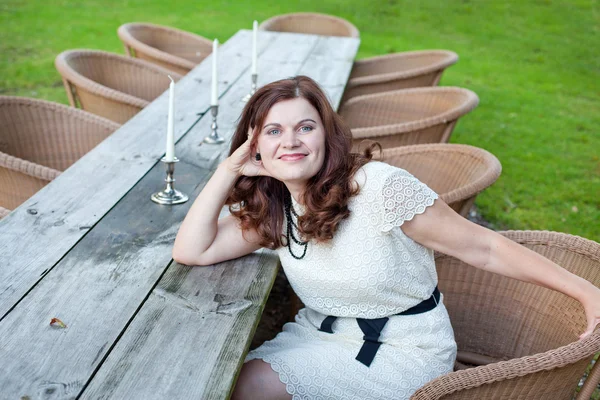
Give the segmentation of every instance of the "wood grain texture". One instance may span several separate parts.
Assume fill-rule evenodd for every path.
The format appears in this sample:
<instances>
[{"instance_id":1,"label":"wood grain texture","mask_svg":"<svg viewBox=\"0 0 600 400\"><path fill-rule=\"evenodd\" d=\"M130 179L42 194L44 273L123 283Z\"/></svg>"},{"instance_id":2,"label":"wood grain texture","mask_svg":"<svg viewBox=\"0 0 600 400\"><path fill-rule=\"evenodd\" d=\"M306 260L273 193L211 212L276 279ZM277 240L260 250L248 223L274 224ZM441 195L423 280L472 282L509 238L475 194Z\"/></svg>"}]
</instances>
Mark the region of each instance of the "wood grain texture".
<instances>
[{"instance_id":1,"label":"wood grain texture","mask_svg":"<svg viewBox=\"0 0 600 400\"><path fill-rule=\"evenodd\" d=\"M224 398L233 385L237 368L244 355L264 306L264 300L272 285L276 272L277 256L264 250L261 254L255 254L211 267L188 267L173 263L163 278L117 345L83 394L82 399L123 398L164 399L199 399Z\"/></svg>"},{"instance_id":2,"label":"wood grain texture","mask_svg":"<svg viewBox=\"0 0 600 400\"><path fill-rule=\"evenodd\" d=\"M166 136L168 94L166 92L127 123L8 216L0 220L0 314L1 318L76 244L148 171L164 153ZM210 58L176 84L177 95L175 133L176 139L181 138L198 119L197 113L208 111L210 96ZM220 62L229 68L223 68L220 77L219 92L224 93L231 85L250 66L243 61L250 58L250 31L240 31L220 49Z\"/></svg>"}]
</instances>

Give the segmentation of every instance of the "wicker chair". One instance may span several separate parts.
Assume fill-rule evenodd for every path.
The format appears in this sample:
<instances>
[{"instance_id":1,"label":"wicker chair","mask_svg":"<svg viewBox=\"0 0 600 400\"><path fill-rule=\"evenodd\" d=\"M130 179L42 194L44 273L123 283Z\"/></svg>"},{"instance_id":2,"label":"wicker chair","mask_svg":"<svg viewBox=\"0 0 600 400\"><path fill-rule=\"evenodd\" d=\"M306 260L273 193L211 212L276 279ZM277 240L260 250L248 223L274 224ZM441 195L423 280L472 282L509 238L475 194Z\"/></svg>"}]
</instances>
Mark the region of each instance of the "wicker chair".
<instances>
[{"instance_id":1,"label":"wicker chair","mask_svg":"<svg viewBox=\"0 0 600 400\"><path fill-rule=\"evenodd\" d=\"M406 170L433 189L440 197L445 202L458 213L466 217L478 193L492 185L501 174L501 164L495 156L485 150L472 146L456 144L423 144L386 149L383 153L383 161Z\"/></svg>"},{"instance_id":2,"label":"wicker chair","mask_svg":"<svg viewBox=\"0 0 600 400\"><path fill-rule=\"evenodd\" d=\"M124 45L126 53L130 56L146 60L182 75L185 75L212 52L212 41L195 34L169 27L146 23L128 23L118 27L118 35Z\"/></svg>"},{"instance_id":3,"label":"wicker chair","mask_svg":"<svg viewBox=\"0 0 600 400\"><path fill-rule=\"evenodd\" d=\"M153 100L167 90L170 82L167 75L171 75L174 80L179 80L181 76L168 70L145 61L97 50L69 50L57 55L55 62L56 67L62 77L69 101L71 105L110 119L118 123L125 123Z\"/></svg>"},{"instance_id":4,"label":"wicker chair","mask_svg":"<svg viewBox=\"0 0 600 400\"><path fill-rule=\"evenodd\" d=\"M571 399L586 368L596 352L600 351L600 327L589 337L578 341L578 336L585 330L586 321L583 309L577 301L560 293L477 269L447 255L436 255L436 262L440 287L454 330L458 346L458 366L468 364L480 366L456 371L433 380L417 391L410 399L416 400L511 399ZM512 240L537 252L596 285L600 287L600 244L580 237L560 233L543 231L508 231L500 233ZM576 399L587 400L600 380L600 368L597 362Z\"/></svg>"},{"instance_id":5,"label":"wicker chair","mask_svg":"<svg viewBox=\"0 0 600 400\"><path fill-rule=\"evenodd\" d=\"M260 24L259 29L267 31L288 32L332 36L353 37L357 38L361 35L358 30L353 24L346 20L335 16L317 13L292 13L275 16L264 21Z\"/></svg>"},{"instance_id":6,"label":"wicker chair","mask_svg":"<svg viewBox=\"0 0 600 400\"><path fill-rule=\"evenodd\" d=\"M356 96L383 92L392 90L431 86L437 86L445 69L457 62L459 56L452 51L442 50L423 50L397 53L363 59L355 61L352 71L343 96L342 104Z\"/></svg>"},{"instance_id":7,"label":"wicker chair","mask_svg":"<svg viewBox=\"0 0 600 400\"><path fill-rule=\"evenodd\" d=\"M379 142L385 148L414 144L435 143L447 143L458 119L475 108L478 103L478 96L470 90L454 87L431 87L399 90L369 95L359 96L350 100L341 107L339 113L352 130L354 150L358 149L361 142L365 139L371 139Z\"/></svg>"},{"instance_id":8,"label":"wicker chair","mask_svg":"<svg viewBox=\"0 0 600 400\"><path fill-rule=\"evenodd\" d=\"M4 214L20 205L58 175L121 126L120 125L101 117L63 105L46 101L18 97L0 96L0 131L2 135L0 142L0 209L0 215Z\"/></svg>"}]
</instances>

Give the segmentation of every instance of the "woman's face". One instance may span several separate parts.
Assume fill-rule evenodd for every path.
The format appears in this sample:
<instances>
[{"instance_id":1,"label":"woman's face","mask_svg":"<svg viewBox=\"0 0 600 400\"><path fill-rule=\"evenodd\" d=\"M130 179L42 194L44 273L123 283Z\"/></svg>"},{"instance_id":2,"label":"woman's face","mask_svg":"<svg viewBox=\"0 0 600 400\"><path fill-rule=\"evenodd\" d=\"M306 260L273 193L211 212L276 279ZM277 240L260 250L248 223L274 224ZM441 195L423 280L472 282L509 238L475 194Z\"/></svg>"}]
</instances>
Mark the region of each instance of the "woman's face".
<instances>
[{"instance_id":1,"label":"woman's face","mask_svg":"<svg viewBox=\"0 0 600 400\"><path fill-rule=\"evenodd\" d=\"M316 109L305 98L296 98L275 103L270 110L263 125L257 133L257 150L261 155L261 161L263 166L270 175L288 185L304 186L310 178L316 175L323 166L325 153L325 134L322 122Z\"/></svg>"}]
</instances>

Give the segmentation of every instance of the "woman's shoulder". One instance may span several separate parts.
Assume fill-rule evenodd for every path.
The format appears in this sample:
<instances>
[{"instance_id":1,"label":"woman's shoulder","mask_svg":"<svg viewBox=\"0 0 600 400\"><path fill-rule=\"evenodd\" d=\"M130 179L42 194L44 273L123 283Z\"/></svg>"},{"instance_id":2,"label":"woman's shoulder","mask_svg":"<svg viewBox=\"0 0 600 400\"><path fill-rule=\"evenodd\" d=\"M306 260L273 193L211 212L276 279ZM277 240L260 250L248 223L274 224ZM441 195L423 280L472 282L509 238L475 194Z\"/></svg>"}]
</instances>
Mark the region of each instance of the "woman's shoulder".
<instances>
[{"instance_id":1,"label":"woman's shoulder","mask_svg":"<svg viewBox=\"0 0 600 400\"><path fill-rule=\"evenodd\" d=\"M405 170L385 163L372 161L366 164L361 168L362 172L356 180L361 186L358 196L368 202L370 212L382 215L381 229L385 232L402 225L404 221L411 220L415 215L423 213L427 207L431 206L438 197L436 193L424 183Z\"/></svg>"},{"instance_id":2,"label":"woman's shoulder","mask_svg":"<svg viewBox=\"0 0 600 400\"><path fill-rule=\"evenodd\" d=\"M367 163L360 168L366 171L373 172L396 171L400 170L401 171L405 171L405 170L387 163L385 162L373 160Z\"/></svg>"},{"instance_id":3,"label":"woman's shoulder","mask_svg":"<svg viewBox=\"0 0 600 400\"><path fill-rule=\"evenodd\" d=\"M361 189L369 189L376 190L384 185L386 181L390 179L393 176L408 176L412 177L412 175L405 170L380 161L370 161L356 171L355 179Z\"/></svg>"}]
</instances>

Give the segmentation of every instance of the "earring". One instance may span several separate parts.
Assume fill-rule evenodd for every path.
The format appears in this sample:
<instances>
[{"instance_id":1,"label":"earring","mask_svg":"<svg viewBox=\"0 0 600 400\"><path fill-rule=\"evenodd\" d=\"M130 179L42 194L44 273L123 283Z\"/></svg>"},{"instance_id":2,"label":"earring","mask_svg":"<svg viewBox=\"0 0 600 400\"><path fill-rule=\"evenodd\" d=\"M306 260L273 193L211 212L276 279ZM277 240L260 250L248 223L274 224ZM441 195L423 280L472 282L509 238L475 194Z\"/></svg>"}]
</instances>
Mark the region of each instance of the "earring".
<instances>
[{"instance_id":1,"label":"earring","mask_svg":"<svg viewBox=\"0 0 600 400\"><path fill-rule=\"evenodd\" d=\"M260 153L256 153L255 158L256 161L261 161L261 157Z\"/></svg>"}]
</instances>

